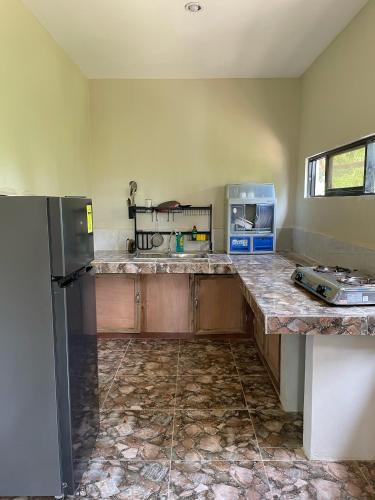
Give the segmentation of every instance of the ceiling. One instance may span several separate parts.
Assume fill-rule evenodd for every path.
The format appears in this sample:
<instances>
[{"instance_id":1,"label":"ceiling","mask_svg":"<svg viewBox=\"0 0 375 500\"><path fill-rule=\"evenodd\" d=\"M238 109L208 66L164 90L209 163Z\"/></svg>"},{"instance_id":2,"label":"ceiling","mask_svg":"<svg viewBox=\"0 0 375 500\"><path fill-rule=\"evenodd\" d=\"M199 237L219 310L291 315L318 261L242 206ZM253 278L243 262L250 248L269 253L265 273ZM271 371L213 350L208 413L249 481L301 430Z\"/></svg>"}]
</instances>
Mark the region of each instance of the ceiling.
<instances>
[{"instance_id":1,"label":"ceiling","mask_svg":"<svg viewBox=\"0 0 375 500\"><path fill-rule=\"evenodd\" d=\"M300 76L365 4L368 0L200 0L204 8L200 13L188 13L183 7L188 0L23 0L24 3L89 78L214 78L237 77L291 77Z\"/></svg>"}]
</instances>

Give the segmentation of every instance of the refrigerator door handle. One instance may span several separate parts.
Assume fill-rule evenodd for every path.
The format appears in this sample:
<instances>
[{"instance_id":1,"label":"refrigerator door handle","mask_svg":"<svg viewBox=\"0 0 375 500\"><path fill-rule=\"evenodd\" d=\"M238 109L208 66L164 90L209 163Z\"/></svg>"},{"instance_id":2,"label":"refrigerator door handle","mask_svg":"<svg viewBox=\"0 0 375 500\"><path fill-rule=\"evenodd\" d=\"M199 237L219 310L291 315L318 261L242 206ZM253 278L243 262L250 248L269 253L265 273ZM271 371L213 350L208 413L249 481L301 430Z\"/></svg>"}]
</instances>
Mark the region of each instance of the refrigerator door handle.
<instances>
[{"instance_id":1,"label":"refrigerator door handle","mask_svg":"<svg viewBox=\"0 0 375 500\"><path fill-rule=\"evenodd\" d=\"M82 276L91 272L93 268L93 266L88 266L76 272L67 278L62 278L58 280L58 284L60 288L67 288L72 286L75 281L76 281Z\"/></svg>"},{"instance_id":2,"label":"refrigerator door handle","mask_svg":"<svg viewBox=\"0 0 375 500\"><path fill-rule=\"evenodd\" d=\"M77 279L76 275L67 279L59 281L59 287L62 288L67 288L73 286L73 284Z\"/></svg>"}]
</instances>

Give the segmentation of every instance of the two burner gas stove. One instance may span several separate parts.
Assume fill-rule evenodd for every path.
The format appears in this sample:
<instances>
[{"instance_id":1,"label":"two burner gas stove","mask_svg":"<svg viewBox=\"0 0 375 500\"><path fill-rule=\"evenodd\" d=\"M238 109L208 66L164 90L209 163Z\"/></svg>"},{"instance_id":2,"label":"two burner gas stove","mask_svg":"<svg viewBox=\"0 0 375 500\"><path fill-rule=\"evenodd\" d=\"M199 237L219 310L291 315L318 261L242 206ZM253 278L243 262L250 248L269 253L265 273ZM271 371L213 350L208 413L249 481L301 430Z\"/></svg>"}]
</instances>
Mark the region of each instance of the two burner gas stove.
<instances>
[{"instance_id":1,"label":"two burner gas stove","mask_svg":"<svg viewBox=\"0 0 375 500\"><path fill-rule=\"evenodd\" d=\"M329 266L318 266L314 267L297 267L292 276L293 281L332 305L371 305L375 304L375 277L368 276L349 269L337 266L333 267Z\"/></svg>"}]
</instances>

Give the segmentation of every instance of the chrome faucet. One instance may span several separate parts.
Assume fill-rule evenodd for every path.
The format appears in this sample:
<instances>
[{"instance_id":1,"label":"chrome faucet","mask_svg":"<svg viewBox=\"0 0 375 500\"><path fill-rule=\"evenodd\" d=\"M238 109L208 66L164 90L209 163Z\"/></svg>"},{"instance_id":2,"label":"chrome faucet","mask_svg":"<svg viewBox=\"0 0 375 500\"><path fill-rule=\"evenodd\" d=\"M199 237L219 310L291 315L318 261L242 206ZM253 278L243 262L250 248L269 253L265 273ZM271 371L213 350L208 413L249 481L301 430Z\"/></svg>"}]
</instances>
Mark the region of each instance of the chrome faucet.
<instances>
[{"instance_id":1,"label":"chrome faucet","mask_svg":"<svg viewBox=\"0 0 375 500\"><path fill-rule=\"evenodd\" d=\"M173 235L176 235L176 230L172 230L169 236L168 249L168 254L171 254L172 253L171 244L171 239Z\"/></svg>"}]
</instances>

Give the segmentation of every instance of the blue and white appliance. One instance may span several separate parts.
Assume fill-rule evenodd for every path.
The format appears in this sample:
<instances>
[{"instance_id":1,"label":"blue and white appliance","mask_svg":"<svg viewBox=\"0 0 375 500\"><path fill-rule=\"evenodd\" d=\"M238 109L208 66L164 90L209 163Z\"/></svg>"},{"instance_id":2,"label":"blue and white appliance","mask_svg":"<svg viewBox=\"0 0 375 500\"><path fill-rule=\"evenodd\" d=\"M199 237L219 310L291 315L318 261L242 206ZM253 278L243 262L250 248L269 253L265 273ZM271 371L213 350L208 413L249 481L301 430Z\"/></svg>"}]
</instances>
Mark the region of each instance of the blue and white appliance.
<instances>
[{"instance_id":1,"label":"blue and white appliance","mask_svg":"<svg viewBox=\"0 0 375 500\"><path fill-rule=\"evenodd\" d=\"M247 254L274 253L276 246L275 213L276 200L274 184L249 183L245 184L235 184L227 185L226 192L226 248L228 254Z\"/></svg>"}]
</instances>

